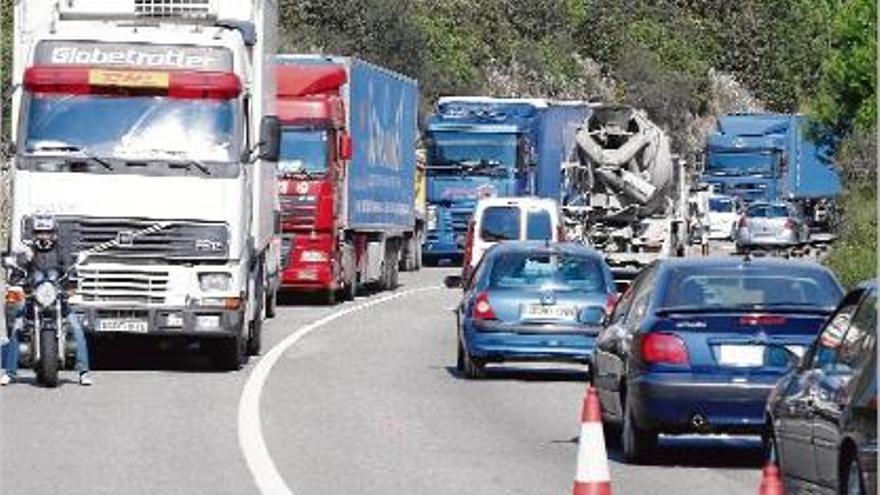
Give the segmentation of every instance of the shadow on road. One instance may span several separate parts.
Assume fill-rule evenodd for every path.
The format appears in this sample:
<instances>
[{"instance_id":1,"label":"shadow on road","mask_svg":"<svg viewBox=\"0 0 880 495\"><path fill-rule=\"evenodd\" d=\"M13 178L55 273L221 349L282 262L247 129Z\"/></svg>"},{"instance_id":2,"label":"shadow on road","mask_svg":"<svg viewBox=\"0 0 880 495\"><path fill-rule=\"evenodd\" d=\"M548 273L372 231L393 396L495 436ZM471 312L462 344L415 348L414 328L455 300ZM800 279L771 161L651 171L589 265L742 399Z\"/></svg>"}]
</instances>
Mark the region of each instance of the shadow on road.
<instances>
[{"instance_id":1,"label":"shadow on road","mask_svg":"<svg viewBox=\"0 0 880 495\"><path fill-rule=\"evenodd\" d=\"M121 337L112 339L105 339L90 342L90 347L92 359L92 368L97 371L176 371L189 373L194 372L218 372L212 365L207 356L207 350L203 352L197 344L188 344L170 339L159 340L152 338Z\"/></svg>"},{"instance_id":2,"label":"shadow on road","mask_svg":"<svg viewBox=\"0 0 880 495\"><path fill-rule=\"evenodd\" d=\"M753 437L708 436L704 437L691 436L685 437L669 436L671 437L661 437L659 447L650 460L643 464L650 466L666 467L714 468L737 469L760 469L764 463L760 439ZM609 459L615 462L624 463L619 438L606 438Z\"/></svg>"},{"instance_id":3,"label":"shadow on road","mask_svg":"<svg viewBox=\"0 0 880 495\"><path fill-rule=\"evenodd\" d=\"M284 307L326 307L330 308L339 305L344 302L341 293L336 294L335 304L330 304L328 300L328 293L324 291L298 292L288 292L280 291L278 294L278 305ZM394 291L382 291L372 287L366 286L359 288L355 302L372 296L381 293L386 293L390 294L396 291L406 290L406 284L401 282Z\"/></svg>"},{"instance_id":4,"label":"shadow on road","mask_svg":"<svg viewBox=\"0 0 880 495\"><path fill-rule=\"evenodd\" d=\"M486 368L487 373L485 378L478 380L493 381L551 382L581 382L586 383L589 378L589 374L584 370L579 370L575 368L537 368L506 366L490 366ZM454 366L446 366L446 370L448 374L457 379L466 380L463 374Z\"/></svg>"}]
</instances>

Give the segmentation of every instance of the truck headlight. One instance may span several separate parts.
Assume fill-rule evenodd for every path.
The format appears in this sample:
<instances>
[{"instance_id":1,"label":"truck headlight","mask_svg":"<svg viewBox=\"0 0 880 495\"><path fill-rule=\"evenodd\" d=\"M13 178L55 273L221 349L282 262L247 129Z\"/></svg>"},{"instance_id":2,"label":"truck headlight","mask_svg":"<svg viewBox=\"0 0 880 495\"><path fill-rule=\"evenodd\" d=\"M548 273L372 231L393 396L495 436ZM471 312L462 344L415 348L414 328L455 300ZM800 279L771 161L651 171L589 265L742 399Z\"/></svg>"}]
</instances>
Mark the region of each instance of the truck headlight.
<instances>
[{"instance_id":1,"label":"truck headlight","mask_svg":"<svg viewBox=\"0 0 880 495\"><path fill-rule=\"evenodd\" d=\"M38 304L43 307L49 307L56 302L58 295L58 290L54 283L50 281L44 281L37 286L34 292L34 296Z\"/></svg>"},{"instance_id":2,"label":"truck headlight","mask_svg":"<svg viewBox=\"0 0 880 495\"><path fill-rule=\"evenodd\" d=\"M328 262L328 254L322 251L312 250L304 250L300 256L300 260L304 262Z\"/></svg>"},{"instance_id":3,"label":"truck headlight","mask_svg":"<svg viewBox=\"0 0 880 495\"><path fill-rule=\"evenodd\" d=\"M436 230L437 226L437 207L432 205L428 205L426 209L426 216L427 230L431 231Z\"/></svg>"},{"instance_id":4,"label":"truck headlight","mask_svg":"<svg viewBox=\"0 0 880 495\"><path fill-rule=\"evenodd\" d=\"M203 292L210 292L214 291L218 292L225 291L229 291L231 286L231 275L228 273L216 272L218 273L205 273L199 274L199 281L200 287Z\"/></svg>"}]
</instances>

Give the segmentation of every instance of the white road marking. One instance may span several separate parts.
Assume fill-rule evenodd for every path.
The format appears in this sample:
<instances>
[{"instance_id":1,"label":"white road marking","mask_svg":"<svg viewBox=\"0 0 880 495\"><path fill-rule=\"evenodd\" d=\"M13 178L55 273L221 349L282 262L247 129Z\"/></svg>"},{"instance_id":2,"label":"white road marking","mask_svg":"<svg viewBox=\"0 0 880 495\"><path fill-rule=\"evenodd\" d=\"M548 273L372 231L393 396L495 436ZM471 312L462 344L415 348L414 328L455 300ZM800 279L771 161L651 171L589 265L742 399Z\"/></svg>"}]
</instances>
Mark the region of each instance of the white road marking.
<instances>
[{"instance_id":1,"label":"white road marking","mask_svg":"<svg viewBox=\"0 0 880 495\"><path fill-rule=\"evenodd\" d=\"M333 313L298 329L267 352L259 361L249 376L241 395L238 410L238 429L239 445L252 475L261 494L266 495L294 495L284 481L271 457L263 437L260 415L260 401L263 387L275 364L286 351L311 332L344 316L420 292L443 289L443 287L433 286L413 289L383 296Z\"/></svg>"}]
</instances>

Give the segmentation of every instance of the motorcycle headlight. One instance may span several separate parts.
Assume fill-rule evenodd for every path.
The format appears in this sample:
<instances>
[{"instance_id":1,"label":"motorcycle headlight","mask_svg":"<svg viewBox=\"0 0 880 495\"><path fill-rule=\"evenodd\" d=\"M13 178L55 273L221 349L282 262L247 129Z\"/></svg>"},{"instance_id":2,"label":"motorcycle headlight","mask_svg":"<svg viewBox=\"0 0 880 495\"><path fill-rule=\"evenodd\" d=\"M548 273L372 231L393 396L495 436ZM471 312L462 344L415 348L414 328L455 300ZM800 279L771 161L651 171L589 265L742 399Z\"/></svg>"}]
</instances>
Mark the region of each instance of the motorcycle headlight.
<instances>
[{"instance_id":1,"label":"motorcycle headlight","mask_svg":"<svg viewBox=\"0 0 880 495\"><path fill-rule=\"evenodd\" d=\"M199 281L201 290L205 292L215 291L219 292L224 291L229 291L231 286L231 275L228 273L217 272L219 273L203 273L199 275Z\"/></svg>"},{"instance_id":2,"label":"motorcycle headlight","mask_svg":"<svg viewBox=\"0 0 880 495\"><path fill-rule=\"evenodd\" d=\"M50 281L46 281L39 284L34 291L34 297L39 305L45 307L51 306L57 300L58 294L58 290L54 283Z\"/></svg>"}]
</instances>

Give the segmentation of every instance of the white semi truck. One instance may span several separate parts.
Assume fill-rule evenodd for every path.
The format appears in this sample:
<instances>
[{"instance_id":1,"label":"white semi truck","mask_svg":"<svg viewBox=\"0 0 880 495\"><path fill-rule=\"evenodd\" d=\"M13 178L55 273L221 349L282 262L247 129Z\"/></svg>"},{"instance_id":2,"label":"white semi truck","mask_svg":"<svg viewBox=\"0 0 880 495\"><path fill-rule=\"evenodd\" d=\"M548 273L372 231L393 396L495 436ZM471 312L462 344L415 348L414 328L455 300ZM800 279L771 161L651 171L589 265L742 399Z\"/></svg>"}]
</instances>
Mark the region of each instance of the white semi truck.
<instances>
[{"instance_id":1,"label":"white semi truck","mask_svg":"<svg viewBox=\"0 0 880 495\"><path fill-rule=\"evenodd\" d=\"M199 344L219 368L236 369L260 348L261 320L273 314L278 281L279 251L276 165L281 131L274 110L274 75L270 59L276 50L277 8L274 0L16 0L15 9L13 136L15 143L11 250L21 249L35 217L54 217L61 253L74 269L72 305L87 330L98 337L125 334L178 338Z\"/></svg>"}]
</instances>

